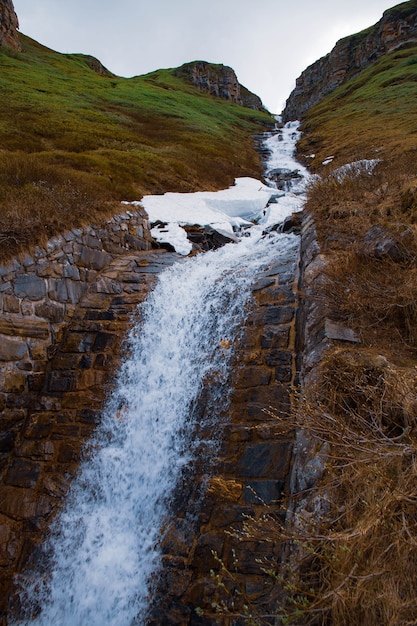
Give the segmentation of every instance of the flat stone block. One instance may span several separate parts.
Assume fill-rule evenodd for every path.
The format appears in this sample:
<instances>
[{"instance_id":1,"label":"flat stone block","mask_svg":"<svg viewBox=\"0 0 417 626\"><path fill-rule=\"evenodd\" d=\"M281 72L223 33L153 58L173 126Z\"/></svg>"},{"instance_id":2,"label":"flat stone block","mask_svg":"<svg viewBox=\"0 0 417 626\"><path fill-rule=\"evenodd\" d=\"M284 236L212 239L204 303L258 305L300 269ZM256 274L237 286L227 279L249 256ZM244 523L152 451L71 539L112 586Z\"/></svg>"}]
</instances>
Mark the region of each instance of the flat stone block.
<instances>
[{"instance_id":1,"label":"flat stone block","mask_svg":"<svg viewBox=\"0 0 417 626\"><path fill-rule=\"evenodd\" d=\"M14 282L14 286L13 287L15 295L20 298L25 298L36 301L42 299L46 294L46 289L45 280L34 274L23 274L25 275L18 276Z\"/></svg>"},{"instance_id":2,"label":"flat stone block","mask_svg":"<svg viewBox=\"0 0 417 626\"><path fill-rule=\"evenodd\" d=\"M265 480L261 481L250 481L245 485L244 494L244 500L246 504L260 505L265 504L271 504L280 500L282 496L285 485L285 481L271 480Z\"/></svg>"},{"instance_id":3,"label":"flat stone block","mask_svg":"<svg viewBox=\"0 0 417 626\"><path fill-rule=\"evenodd\" d=\"M5 484L25 488L33 488L36 484L40 474L41 467L39 463L35 463L31 461L27 461L22 459L15 459L11 464L7 472L5 479Z\"/></svg>"},{"instance_id":4,"label":"flat stone block","mask_svg":"<svg viewBox=\"0 0 417 626\"><path fill-rule=\"evenodd\" d=\"M270 384L271 374L270 370L260 367L254 367L250 366L242 368L239 372L239 376L237 388L256 387Z\"/></svg>"},{"instance_id":5,"label":"flat stone block","mask_svg":"<svg viewBox=\"0 0 417 626\"><path fill-rule=\"evenodd\" d=\"M252 287L252 291L255 292L266 288L274 284L276 279L272 278L261 278L256 281Z\"/></svg>"},{"instance_id":6,"label":"flat stone block","mask_svg":"<svg viewBox=\"0 0 417 626\"><path fill-rule=\"evenodd\" d=\"M49 374L48 379L48 390L51 392L62 392L73 391L77 388L76 375L75 371L66 372L64 371L54 371Z\"/></svg>"},{"instance_id":7,"label":"flat stone block","mask_svg":"<svg viewBox=\"0 0 417 626\"><path fill-rule=\"evenodd\" d=\"M100 352L105 351L111 349L116 339L116 335L102 332L98 332L97 334L92 348L93 352Z\"/></svg>"},{"instance_id":8,"label":"flat stone block","mask_svg":"<svg viewBox=\"0 0 417 626\"><path fill-rule=\"evenodd\" d=\"M113 258L111 254L108 253L101 250L96 250L88 247L82 246L81 252L78 264L83 267L94 270L101 271L105 266L110 264Z\"/></svg>"},{"instance_id":9,"label":"flat stone block","mask_svg":"<svg viewBox=\"0 0 417 626\"><path fill-rule=\"evenodd\" d=\"M26 337L44 339L48 339L50 332L48 323L38 319L31 319L27 317L13 316L11 314L6 316L0 317L0 334L12 336Z\"/></svg>"},{"instance_id":10,"label":"flat stone block","mask_svg":"<svg viewBox=\"0 0 417 626\"><path fill-rule=\"evenodd\" d=\"M69 332L66 337L61 347L61 351L67 353L82 353L89 352L94 341L97 333L91 333Z\"/></svg>"},{"instance_id":11,"label":"flat stone block","mask_svg":"<svg viewBox=\"0 0 417 626\"><path fill-rule=\"evenodd\" d=\"M20 299L17 297L13 295L9 295L5 294L3 297L3 311L7 313L19 313L20 311Z\"/></svg>"},{"instance_id":12,"label":"flat stone block","mask_svg":"<svg viewBox=\"0 0 417 626\"><path fill-rule=\"evenodd\" d=\"M271 366L285 366L290 367L292 363L292 354L293 353L281 350L275 349L269 351L265 353L264 358L266 365Z\"/></svg>"},{"instance_id":13,"label":"flat stone block","mask_svg":"<svg viewBox=\"0 0 417 626\"><path fill-rule=\"evenodd\" d=\"M28 350L27 343L20 339L15 339L4 336L0 338L0 361L16 361L24 359L28 357Z\"/></svg>"},{"instance_id":14,"label":"flat stone block","mask_svg":"<svg viewBox=\"0 0 417 626\"><path fill-rule=\"evenodd\" d=\"M263 443L247 446L239 462L238 469L239 474L245 477L251 477L278 478L286 471L289 461L291 446L288 442L274 442L272 443Z\"/></svg>"},{"instance_id":15,"label":"flat stone block","mask_svg":"<svg viewBox=\"0 0 417 626\"><path fill-rule=\"evenodd\" d=\"M248 323L260 326L262 325L283 324L287 324L291 322L294 316L295 309L291 307L272 306L262 306L249 316Z\"/></svg>"},{"instance_id":16,"label":"flat stone block","mask_svg":"<svg viewBox=\"0 0 417 626\"><path fill-rule=\"evenodd\" d=\"M274 376L276 381L279 381L284 383L288 383L291 381L293 373L291 367L281 366L279 366L275 368L275 374Z\"/></svg>"},{"instance_id":17,"label":"flat stone block","mask_svg":"<svg viewBox=\"0 0 417 626\"><path fill-rule=\"evenodd\" d=\"M290 332L290 326L266 326L264 329L261 340L261 348L267 349L288 348L289 344Z\"/></svg>"},{"instance_id":18,"label":"flat stone block","mask_svg":"<svg viewBox=\"0 0 417 626\"><path fill-rule=\"evenodd\" d=\"M40 304L36 305L35 312L36 316L46 319L54 323L58 323L63 321L65 316L65 307L57 303L44 301Z\"/></svg>"}]
</instances>

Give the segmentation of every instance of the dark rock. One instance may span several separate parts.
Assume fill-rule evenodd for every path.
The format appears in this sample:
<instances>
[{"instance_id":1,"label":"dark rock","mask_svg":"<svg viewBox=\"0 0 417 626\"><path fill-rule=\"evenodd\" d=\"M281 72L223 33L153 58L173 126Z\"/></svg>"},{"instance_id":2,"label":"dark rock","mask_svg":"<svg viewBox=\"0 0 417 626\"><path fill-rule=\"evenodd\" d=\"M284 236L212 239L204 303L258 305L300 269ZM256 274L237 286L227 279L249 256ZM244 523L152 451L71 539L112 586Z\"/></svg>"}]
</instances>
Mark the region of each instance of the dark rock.
<instances>
[{"instance_id":1,"label":"dark rock","mask_svg":"<svg viewBox=\"0 0 417 626\"><path fill-rule=\"evenodd\" d=\"M292 362L292 352L289 352L275 349L265 353L264 362L265 360L266 365L272 366L281 365L285 365L289 366Z\"/></svg>"},{"instance_id":2,"label":"dark rock","mask_svg":"<svg viewBox=\"0 0 417 626\"><path fill-rule=\"evenodd\" d=\"M413 257L409 249L414 242L414 237L410 228L406 226L402 226L398 229L398 233L394 234L384 227L376 224L369 229L363 238L359 253L366 257L372 257L379 260L390 259L397 263L406 263L411 261Z\"/></svg>"},{"instance_id":3,"label":"dark rock","mask_svg":"<svg viewBox=\"0 0 417 626\"><path fill-rule=\"evenodd\" d=\"M39 463L33 463L33 462L20 459L16 459L12 463L5 477L5 484L25 488L31 488L35 486L40 474L40 467Z\"/></svg>"},{"instance_id":4,"label":"dark rock","mask_svg":"<svg viewBox=\"0 0 417 626\"><path fill-rule=\"evenodd\" d=\"M246 477L269 478L273 476L279 478L286 470L289 461L290 445L286 442L280 442L276 443L265 443L247 446L239 462L238 468L241 475Z\"/></svg>"},{"instance_id":5,"label":"dark rock","mask_svg":"<svg viewBox=\"0 0 417 626\"><path fill-rule=\"evenodd\" d=\"M87 352L90 350L94 340L95 340L95 333L89 333L69 332L65 339L63 344L61 348L62 352L67 352L82 353Z\"/></svg>"},{"instance_id":6,"label":"dark rock","mask_svg":"<svg viewBox=\"0 0 417 626\"><path fill-rule=\"evenodd\" d=\"M277 168L270 171L266 174L266 178L274 182L279 190L286 191L290 190L293 181L302 178L302 176L298 170L293 170L286 168Z\"/></svg>"},{"instance_id":7,"label":"dark rock","mask_svg":"<svg viewBox=\"0 0 417 626\"><path fill-rule=\"evenodd\" d=\"M33 301L40 300L46 295L46 286L44 280L34 274L23 274L25 275L18 276L14 282L14 292L17 297L22 298L26 298Z\"/></svg>"},{"instance_id":8,"label":"dark rock","mask_svg":"<svg viewBox=\"0 0 417 626\"><path fill-rule=\"evenodd\" d=\"M258 480L256 481L250 481L245 485L244 496L245 503L258 505L263 503L270 504L279 500L282 496L285 484L285 481L269 480Z\"/></svg>"},{"instance_id":9,"label":"dark rock","mask_svg":"<svg viewBox=\"0 0 417 626\"><path fill-rule=\"evenodd\" d=\"M35 312L37 316L47 319L53 323L58 323L64 321L65 312L65 308L58 304L51 302L45 301L35 307Z\"/></svg>"},{"instance_id":10,"label":"dark rock","mask_svg":"<svg viewBox=\"0 0 417 626\"><path fill-rule=\"evenodd\" d=\"M252 287L252 291L254 292L265 288L274 284L275 284L275 279L271 277L267 278L262 278L258 279L254 285Z\"/></svg>"},{"instance_id":11,"label":"dark rock","mask_svg":"<svg viewBox=\"0 0 417 626\"><path fill-rule=\"evenodd\" d=\"M0 341L0 361L18 361L27 357L28 355L28 350L26 342L18 339L10 338L6 337L2 337Z\"/></svg>"},{"instance_id":12,"label":"dark rock","mask_svg":"<svg viewBox=\"0 0 417 626\"><path fill-rule=\"evenodd\" d=\"M209 226L201 226L197 225L191 226L187 225L183 227L187 234L187 238L200 250L204 250L205 251L218 248L228 243L234 242L238 241L234 235L219 231Z\"/></svg>"},{"instance_id":13,"label":"dark rock","mask_svg":"<svg viewBox=\"0 0 417 626\"><path fill-rule=\"evenodd\" d=\"M0 453L8 452L12 450L13 449L16 436L16 433L13 431L8 431L0 433Z\"/></svg>"},{"instance_id":14,"label":"dark rock","mask_svg":"<svg viewBox=\"0 0 417 626\"><path fill-rule=\"evenodd\" d=\"M266 326L263 331L263 334L261 340L261 347L265 349L287 348L289 344L290 330L290 326Z\"/></svg>"},{"instance_id":15,"label":"dark rock","mask_svg":"<svg viewBox=\"0 0 417 626\"><path fill-rule=\"evenodd\" d=\"M5 46L14 50L19 51L21 50L21 46L17 30L19 27L18 19L14 9L12 0L1 0L0 5L0 46Z\"/></svg>"},{"instance_id":16,"label":"dark rock","mask_svg":"<svg viewBox=\"0 0 417 626\"><path fill-rule=\"evenodd\" d=\"M354 35L339 40L331 52L308 67L297 79L295 88L288 98L283 114L283 121L296 120L302 120L309 109L342 84L346 82L359 73L380 57L405 44L417 41L417 32L416 9L414 3L408 2L392 8L385 11L381 20L373 26Z\"/></svg>"},{"instance_id":17,"label":"dark rock","mask_svg":"<svg viewBox=\"0 0 417 626\"><path fill-rule=\"evenodd\" d=\"M101 250L94 250L90 248L83 246L81 250L80 257L78 262L81 267L83 267L99 271L103 269L107 265L111 262L112 256L108 253Z\"/></svg>"},{"instance_id":18,"label":"dark rock","mask_svg":"<svg viewBox=\"0 0 417 626\"><path fill-rule=\"evenodd\" d=\"M271 374L269 370L261 367L246 366L241 370L237 387L239 388L246 387L255 387L263 385L268 385L271 378Z\"/></svg>"},{"instance_id":19,"label":"dark rock","mask_svg":"<svg viewBox=\"0 0 417 626\"><path fill-rule=\"evenodd\" d=\"M294 316L294 309L291 307L286 307L272 306L268 306L262 307L250 315L249 324L260 325L283 324L290 323Z\"/></svg>"},{"instance_id":20,"label":"dark rock","mask_svg":"<svg viewBox=\"0 0 417 626\"><path fill-rule=\"evenodd\" d=\"M213 64L203 61L195 61L183 65L175 70L175 75L190 82L197 88L202 91L223 99L230 100L238 104L251 108L259 110L264 110L261 100L254 94L240 84L233 69L221 64Z\"/></svg>"},{"instance_id":21,"label":"dark rock","mask_svg":"<svg viewBox=\"0 0 417 626\"><path fill-rule=\"evenodd\" d=\"M76 372L54 371L49 374L48 381L48 390L51 392L61 392L72 391L76 389Z\"/></svg>"},{"instance_id":22,"label":"dark rock","mask_svg":"<svg viewBox=\"0 0 417 626\"><path fill-rule=\"evenodd\" d=\"M96 337L92 348L93 352L99 352L104 351L112 347L116 339L116 335L102 332L98 332Z\"/></svg>"},{"instance_id":23,"label":"dark rock","mask_svg":"<svg viewBox=\"0 0 417 626\"><path fill-rule=\"evenodd\" d=\"M301 219L300 215L296 214L292 214L291 216L286 217L280 228L280 233L290 233L299 235L301 232Z\"/></svg>"}]
</instances>

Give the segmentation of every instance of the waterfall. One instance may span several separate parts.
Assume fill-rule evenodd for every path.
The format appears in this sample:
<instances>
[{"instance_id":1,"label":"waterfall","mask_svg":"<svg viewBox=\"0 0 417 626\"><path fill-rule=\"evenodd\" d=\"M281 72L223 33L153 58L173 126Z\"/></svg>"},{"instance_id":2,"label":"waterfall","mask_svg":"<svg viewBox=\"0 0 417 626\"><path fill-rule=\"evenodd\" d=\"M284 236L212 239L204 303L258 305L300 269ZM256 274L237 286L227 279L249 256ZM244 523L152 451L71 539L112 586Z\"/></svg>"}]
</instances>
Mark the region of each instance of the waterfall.
<instances>
[{"instance_id":1,"label":"waterfall","mask_svg":"<svg viewBox=\"0 0 417 626\"><path fill-rule=\"evenodd\" d=\"M97 431L85 451L85 458L73 483L62 511L53 524L39 571L28 572L21 581L22 619L17 623L35 626L135 626L144 625L151 591L151 579L160 566L162 557L158 544L174 490L184 471L198 455L205 454L208 465L218 438L219 411L226 412L229 393L228 378L233 351L245 322L251 297L251 287L261 272L296 248L294 235L265 234L265 228L303 206L302 190L299 179L294 193L278 193L259 226L252 226L251 235L217 250L180 261L160 274L157 285L141 308L125 345L127 355ZM288 124L276 135L271 134L266 144L271 153L270 170L280 164L293 170L301 168L292 158L298 125ZM203 389L205 405L203 419L195 407ZM212 440L202 442L196 432L212 432ZM217 393L208 400L210 388Z\"/></svg>"},{"instance_id":2,"label":"waterfall","mask_svg":"<svg viewBox=\"0 0 417 626\"><path fill-rule=\"evenodd\" d=\"M293 236L270 236L265 239L259 235L180 262L161 273L158 283L141 310L140 319L133 329L126 346L129 355L118 377L117 389L110 400L99 428L87 451L87 458L72 486L65 508L53 526L49 544L50 558L45 579L31 575L35 582L27 585L25 604L30 617L19 623L48 626L55 624L62 626L101 626L143 624L149 593L149 578L159 565L158 539L171 494L184 466L192 460L194 429L192 406L202 389L208 376L214 377L227 405L227 373L233 346L242 327L256 274L294 244ZM42 612L35 617L39 606Z\"/></svg>"}]
</instances>

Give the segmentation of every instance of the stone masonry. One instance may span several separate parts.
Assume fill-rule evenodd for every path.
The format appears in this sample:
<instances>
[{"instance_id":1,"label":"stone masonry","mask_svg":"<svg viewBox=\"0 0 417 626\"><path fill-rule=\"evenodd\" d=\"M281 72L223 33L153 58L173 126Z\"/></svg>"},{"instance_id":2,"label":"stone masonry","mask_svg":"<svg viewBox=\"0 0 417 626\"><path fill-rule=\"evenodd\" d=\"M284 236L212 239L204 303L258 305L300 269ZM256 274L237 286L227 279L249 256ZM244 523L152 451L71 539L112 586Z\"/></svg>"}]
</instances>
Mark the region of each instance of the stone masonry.
<instances>
[{"instance_id":1,"label":"stone masonry","mask_svg":"<svg viewBox=\"0 0 417 626\"><path fill-rule=\"evenodd\" d=\"M145 214L137 212L116 216L103 227L72 231L50 242L46 250L37 249L34 255L15 260L0 269L0 409L0 624L6 623L6 613L13 604L9 599L14 574L26 566L42 538L67 490L71 476L76 472L82 448L95 426L119 362L121 343L131 323L131 314L147 294L158 272L176 260L177 255L161 250L150 250L151 240Z\"/></svg>"},{"instance_id":2,"label":"stone masonry","mask_svg":"<svg viewBox=\"0 0 417 626\"><path fill-rule=\"evenodd\" d=\"M233 575L233 585L247 594L253 607L263 613L268 612L273 601L274 580L263 571L259 559L273 555L278 558L282 546L238 535L248 516L258 519L266 514L286 515L281 509L282 497L288 493L293 441L291 436L283 435L279 423L264 411L270 406L284 415L289 415L291 387L297 382L296 361L296 336L298 260L299 240L295 237L293 249L287 258L268 268L257 279L253 287L254 302L246 324L243 336L235 355L236 364L231 383L233 390L230 404L222 424L217 427L222 429L221 446L215 458L199 458L191 477L186 475L174 499L174 509L163 539L163 571L159 581L149 622L153 626L213 626L219 623L214 606L222 598L222 587L216 581L216 574L221 569L220 560ZM220 620L224 626L246 622L222 614ZM222 582L230 585L230 579L223 575Z\"/></svg>"},{"instance_id":3,"label":"stone masonry","mask_svg":"<svg viewBox=\"0 0 417 626\"><path fill-rule=\"evenodd\" d=\"M142 211L117 215L101 227L89 227L69 231L49 241L46 248L37 247L32 255L25 255L0 267L0 477L6 465L9 453L27 416L32 397L39 389L56 345L61 341L79 303L86 292L94 286L99 292L106 293L110 287L99 273L116 259L131 252L148 250L152 247L147 218Z\"/></svg>"}]
</instances>

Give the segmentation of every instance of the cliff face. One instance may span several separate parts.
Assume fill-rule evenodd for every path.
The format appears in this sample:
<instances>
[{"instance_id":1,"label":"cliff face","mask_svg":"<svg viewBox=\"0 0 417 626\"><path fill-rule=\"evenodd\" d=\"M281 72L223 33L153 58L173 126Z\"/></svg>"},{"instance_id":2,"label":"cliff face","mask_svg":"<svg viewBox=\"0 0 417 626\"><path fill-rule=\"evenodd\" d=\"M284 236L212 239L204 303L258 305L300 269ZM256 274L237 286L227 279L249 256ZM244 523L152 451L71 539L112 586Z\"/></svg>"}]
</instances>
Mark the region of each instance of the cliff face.
<instances>
[{"instance_id":1,"label":"cliff face","mask_svg":"<svg viewBox=\"0 0 417 626\"><path fill-rule=\"evenodd\" d=\"M21 48L18 36L17 30L19 26L17 16L15 12L12 0L0 0L0 46L6 46L15 50L20 50Z\"/></svg>"},{"instance_id":2,"label":"cliff face","mask_svg":"<svg viewBox=\"0 0 417 626\"><path fill-rule=\"evenodd\" d=\"M259 97L251 92L240 84L233 69L227 66L220 64L213 64L203 61L195 61L183 65L175 71L175 75L190 82L199 89L210 94L223 99L230 100L240 105L257 110L264 110L263 104Z\"/></svg>"},{"instance_id":3,"label":"cliff face","mask_svg":"<svg viewBox=\"0 0 417 626\"><path fill-rule=\"evenodd\" d=\"M329 54L317 61L306 69L297 80L295 88L288 98L283 114L284 121L302 119L307 111L340 85L359 73L366 67L379 58L395 49L417 41L417 0L412 0L396 6L384 12L383 16L377 24L357 34L340 40Z\"/></svg>"}]
</instances>

